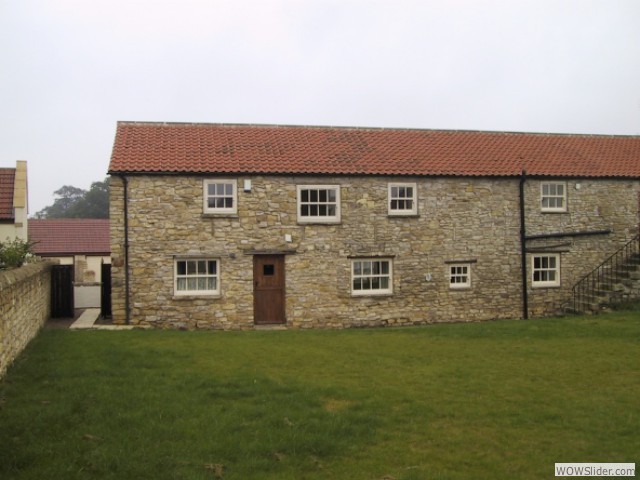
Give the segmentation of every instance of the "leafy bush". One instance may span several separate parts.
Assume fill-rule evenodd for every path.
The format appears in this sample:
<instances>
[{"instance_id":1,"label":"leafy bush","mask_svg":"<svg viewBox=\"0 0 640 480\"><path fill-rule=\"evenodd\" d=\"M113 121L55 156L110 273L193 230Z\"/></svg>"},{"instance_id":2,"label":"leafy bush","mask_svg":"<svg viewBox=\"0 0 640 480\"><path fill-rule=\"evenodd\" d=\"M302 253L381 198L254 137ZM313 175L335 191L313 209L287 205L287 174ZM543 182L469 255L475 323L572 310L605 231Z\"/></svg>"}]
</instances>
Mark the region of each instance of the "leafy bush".
<instances>
[{"instance_id":1,"label":"leafy bush","mask_svg":"<svg viewBox=\"0 0 640 480\"><path fill-rule=\"evenodd\" d=\"M28 258L32 256L31 248L37 243L26 240L23 240L16 237L13 241L8 239L5 243L0 242L0 269L17 268L23 265Z\"/></svg>"}]
</instances>

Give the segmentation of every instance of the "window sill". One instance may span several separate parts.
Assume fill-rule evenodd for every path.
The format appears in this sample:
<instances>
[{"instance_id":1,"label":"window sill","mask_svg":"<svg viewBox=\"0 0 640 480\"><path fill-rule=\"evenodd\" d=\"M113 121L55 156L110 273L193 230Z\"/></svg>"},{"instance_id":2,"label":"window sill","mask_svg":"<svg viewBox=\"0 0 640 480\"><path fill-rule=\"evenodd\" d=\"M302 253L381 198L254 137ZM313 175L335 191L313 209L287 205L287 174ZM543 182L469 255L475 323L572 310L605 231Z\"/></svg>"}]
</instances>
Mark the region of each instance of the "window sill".
<instances>
[{"instance_id":1,"label":"window sill","mask_svg":"<svg viewBox=\"0 0 640 480\"><path fill-rule=\"evenodd\" d=\"M204 213L200 216L204 219L219 218L235 218L236 220L240 216L236 213L212 213L208 212L210 213Z\"/></svg>"},{"instance_id":2,"label":"window sill","mask_svg":"<svg viewBox=\"0 0 640 480\"><path fill-rule=\"evenodd\" d=\"M351 296L353 298L364 298L362 299L371 298L375 298L390 297L394 296L392 292L377 293L353 293L352 291Z\"/></svg>"},{"instance_id":3,"label":"window sill","mask_svg":"<svg viewBox=\"0 0 640 480\"><path fill-rule=\"evenodd\" d=\"M403 214L398 213L394 213L388 212L387 216L390 218L418 218L421 216L417 213Z\"/></svg>"},{"instance_id":4,"label":"window sill","mask_svg":"<svg viewBox=\"0 0 640 480\"><path fill-rule=\"evenodd\" d=\"M548 289L561 288L561 285L557 284L553 284L555 285L531 285L531 288L534 289Z\"/></svg>"},{"instance_id":5,"label":"window sill","mask_svg":"<svg viewBox=\"0 0 640 480\"><path fill-rule=\"evenodd\" d=\"M188 295L174 295L172 296L172 300L177 301L181 301L204 300L216 300L222 298L222 294L210 294L192 295L194 294Z\"/></svg>"},{"instance_id":6,"label":"window sill","mask_svg":"<svg viewBox=\"0 0 640 480\"><path fill-rule=\"evenodd\" d=\"M342 223L341 220L320 221L316 220L312 220L308 221L304 220L298 220L297 223L299 225L338 225Z\"/></svg>"}]
</instances>

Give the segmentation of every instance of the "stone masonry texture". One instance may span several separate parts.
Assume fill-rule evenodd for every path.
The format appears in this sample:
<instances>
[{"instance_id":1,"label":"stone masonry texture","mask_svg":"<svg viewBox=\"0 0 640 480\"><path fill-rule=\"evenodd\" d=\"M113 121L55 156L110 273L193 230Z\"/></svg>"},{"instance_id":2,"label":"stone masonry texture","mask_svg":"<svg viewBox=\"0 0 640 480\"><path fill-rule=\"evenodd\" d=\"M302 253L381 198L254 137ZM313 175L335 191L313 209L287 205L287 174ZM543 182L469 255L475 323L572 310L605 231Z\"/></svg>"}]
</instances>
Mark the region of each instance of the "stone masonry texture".
<instances>
[{"instance_id":1,"label":"stone masonry texture","mask_svg":"<svg viewBox=\"0 0 640 480\"><path fill-rule=\"evenodd\" d=\"M50 315L51 269L51 263L46 262L32 263L19 268L0 272L0 377L2 377L11 363L37 334Z\"/></svg>"},{"instance_id":2,"label":"stone masonry texture","mask_svg":"<svg viewBox=\"0 0 640 480\"><path fill-rule=\"evenodd\" d=\"M241 175L237 176L129 175L127 180L129 299L129 322L169 329L254 329L252 255L262 252L285 252L286 289L286 325L290 328L339 328L414 325L442 322L477 321L523 317L522 304L519 179L492 177L287 176ZM529 316L546 316L560 313L571 297L571 286L637 233L640 184L637 180L563 179L567 192L567 213L541 213L540 208L540 183L548 179L530 178L525 182L526 235L605 231L601 234L542 238L527 241L528 252L560 253L560 287L534 288L531 284L531 253L527 253ZM112 309L115 324L126 322L124 179L114 175L111 179ZM219 260L221 289L218 297L179 297L174 294L174 258L192 255ZM341 194L341 220L339 224L299 224L297 220L297 185L339 185ZM358 257L391 259L393 294L381 296L353 296L351 292L351 260ZM237 214L220 216L203 213L203 180L218 178L238 180ZM416 183L418 192L418 214L406 217L389 216L386 208L389 182ZM450 289L447 269L460 262L470 266L471 288ZM243 180L251 180L251 192L242 191Z\"/></svg>"}]
</instances>

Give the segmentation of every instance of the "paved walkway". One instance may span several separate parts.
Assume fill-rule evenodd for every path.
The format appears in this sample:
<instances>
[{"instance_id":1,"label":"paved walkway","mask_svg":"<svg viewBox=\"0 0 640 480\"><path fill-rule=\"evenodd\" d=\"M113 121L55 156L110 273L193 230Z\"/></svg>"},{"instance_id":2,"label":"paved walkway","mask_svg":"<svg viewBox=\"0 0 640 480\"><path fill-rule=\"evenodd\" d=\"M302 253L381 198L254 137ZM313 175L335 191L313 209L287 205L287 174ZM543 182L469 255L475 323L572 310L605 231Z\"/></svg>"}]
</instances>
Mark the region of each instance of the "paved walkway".
<instances>
[{"instance_id":1,"label":"paved walkway","mask_svg":"<svg viewBox=\"0 0 640 480\"><path fill-rule=\"evenodd\" d=\"M100 325L95 323L100 315L100 308L87 308L81 315L69 328L73 330L84 329L109 330L130 330L136 327L132 325Z\"/></svg>"}]
</instances>

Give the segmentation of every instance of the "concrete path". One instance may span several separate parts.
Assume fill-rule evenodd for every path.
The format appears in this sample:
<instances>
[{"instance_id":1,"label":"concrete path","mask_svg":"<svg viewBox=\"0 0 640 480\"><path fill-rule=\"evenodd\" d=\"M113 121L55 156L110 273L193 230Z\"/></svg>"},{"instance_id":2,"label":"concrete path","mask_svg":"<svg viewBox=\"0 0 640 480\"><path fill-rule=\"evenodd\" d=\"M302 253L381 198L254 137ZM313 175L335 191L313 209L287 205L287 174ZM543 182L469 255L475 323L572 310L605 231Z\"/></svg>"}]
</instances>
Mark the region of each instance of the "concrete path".
<instances>
[{"instance_id":1,"label":"concrete path","mask_svg":"<svg viewBox=\"0 0 640 480\"><path fill-rule=\"evenodd\" d=\"M73 330L84 329L111 330L130 330L136 327L132 325L100 325L94 324L100 315L100 308L87 308L81 315L69 328Z\"/></svg>"}]
</instances>

